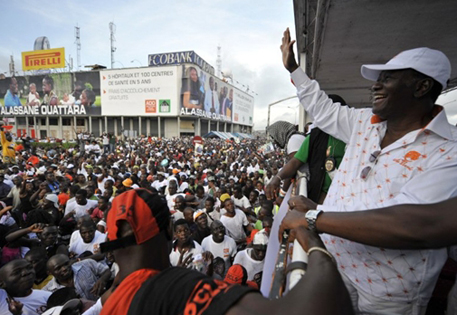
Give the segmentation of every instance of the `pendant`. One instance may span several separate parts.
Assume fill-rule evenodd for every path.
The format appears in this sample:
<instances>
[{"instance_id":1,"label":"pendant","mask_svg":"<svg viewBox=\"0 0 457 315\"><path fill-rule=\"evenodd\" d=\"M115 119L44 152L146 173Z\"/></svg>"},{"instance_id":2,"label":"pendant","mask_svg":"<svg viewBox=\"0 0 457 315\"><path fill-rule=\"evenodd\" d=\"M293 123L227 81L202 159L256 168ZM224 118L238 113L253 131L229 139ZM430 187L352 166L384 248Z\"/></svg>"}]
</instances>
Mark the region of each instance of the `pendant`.
<instances>
[{"instance_id":1,"label":"pendant","mask_svg":"<svg viewBox=\"0 0 457 315\"><path fill-rule=\"evenodd\" d=\"M336 168L336 161L334 157L330 156L326 158L325 163L325 168L327 172L331 172L335 170Z\"/></svg>"}]
</instances>

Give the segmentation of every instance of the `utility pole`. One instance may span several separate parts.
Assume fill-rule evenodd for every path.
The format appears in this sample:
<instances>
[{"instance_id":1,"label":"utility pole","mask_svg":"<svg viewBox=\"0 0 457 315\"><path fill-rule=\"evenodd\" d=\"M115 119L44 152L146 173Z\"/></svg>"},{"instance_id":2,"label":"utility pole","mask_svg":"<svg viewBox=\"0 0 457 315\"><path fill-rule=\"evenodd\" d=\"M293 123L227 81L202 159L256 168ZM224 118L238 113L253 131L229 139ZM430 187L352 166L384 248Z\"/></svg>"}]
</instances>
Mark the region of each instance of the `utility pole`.
<instances>
[{"instance_id":1,"label":"utility pole","mask_svg":"<svg viewBox=\"0 0 457 315\"><path fill-rule=\"evenodd\" d=\"M75 29L75 42L77 50L77 71L80 71L81 63L81 58L80 53L81 49L80 34L80 27L76 26ZM71 63L71 68L73 67Z\"/></svg>"},{"instance_id":2,"label":"utility pole","mask_svg":"<svg viewBox=\"0 0 457 315\"><path fill-rule=\"evenodd\" d=\"M112 22L109 23L110 33L111 53L111 69L115 68L114 67L115 60L114 59L114 52L116 51L116 47L114 45L115 39L114 34L116 30L116 25Z\"/></svg>"},{"instance_id":3,"label":"utility pole","mask_svg":"<svg viewBox=\"0 0 457 315\"><path fill-rule=\"evenodd\" d=\"M9 66L10 74L11 76L15 76L15 70L14 57L12 54L10 57L10 62Z\"/></svg>"}]
</instances>

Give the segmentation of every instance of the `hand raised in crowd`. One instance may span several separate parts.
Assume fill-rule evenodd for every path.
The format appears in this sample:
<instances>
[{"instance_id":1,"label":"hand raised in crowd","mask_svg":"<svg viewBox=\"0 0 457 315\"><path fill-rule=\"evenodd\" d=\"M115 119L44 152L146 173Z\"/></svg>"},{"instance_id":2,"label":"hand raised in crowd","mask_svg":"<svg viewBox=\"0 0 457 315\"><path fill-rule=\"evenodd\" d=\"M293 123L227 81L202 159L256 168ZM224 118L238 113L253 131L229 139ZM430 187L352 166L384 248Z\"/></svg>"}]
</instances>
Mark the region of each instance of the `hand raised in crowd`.
<instances>
[{"instance_id":1,"label":"hand raised in crowd","mask_svg":"<svg viewBox=\"0 0 457 315\"><path fill-rule=\"evenodd\" d=\"M14 315L18 315L22 314L23 305L21 302L14 300L14 298L7 297L6 300L6 301L8 304L8 308L10 312Z\"/></svg>"},{"instance_id":2,"label":"hand raised in crowd","mask_svg":"<svg viewBox=\"0 0 457 315\"><path fill-rule=\"evenodd\" d=\"M29 228L30 232L35 233L41 233L46 225L42 223L38 223L31 225Z\"/></svg>"},{"instance_id":3,"label":"hand raised in crowd","mask_svg":"<svg viewBox=\"0 0 457 315\"><path fill-rule=\"evenodd\" d=\"M291 73L297 69L298 65L295 59L294 53L293 50L293 46L295 42L295 40L291 41L289 28L287 28L284 32L282 40L282 43L280 47L282 54L283 63L286 69Z\"/></svg>"},{"instance_id":4,"label":"hand raised in crowd","mask_svg":"<svg viewBox=\"0 0 457 315\"><path fill-rule=\"evenodd\" d=\"M209 251L205 251L207 252L203 252L202 255L203 259L207 266L207 270L206 274L209 276L212 276L214 271L213 264L214 258L213 254Z\"/></svg>"},{"instance_id":5,"label":"hand raised in crowd","mask_svg":"<svg viewBox=\"0 0 457 315\"><path fill-rule=\"evenodd\" d=\"M105 290L106 282L102 279L104 278L100 278L94 285L90 292L96 296L100 296L103 292Z\"/></svg>"},{"instance_id":6,"label":"hand raised in crowd","mask_svg":"<svg viewBox=\"0 0 457 315\"><path fill-rule=\"evenodd\" d=\"M178 261L177 266L180 267L188 268L189 266L193 261L193 256L194 255L190 254L185 258L184 259L184 254L188 252L188 250L184 249L181 253Z\"/></svg>"},{"instance_id":7,"label":"hand raised in crowd","mask_svg":"<svg viewBox=\"0 0 457 315\"><path fill-rule=\"evenodd\" d=\"M274 200L277 195L277 191L279 190L281 183L281 181L279 177L278 176L274 176L267 186L265 188L265 193L267 197L268 200Z\"/></svg>"},{"instance_id":8,"label":"hand raised in crowd","mask_svg":"<svg viewBox=\"0 0 457 315\"><path fill-rule=\"evenodd\" d=\"M212 264L213 262L214 257L212 253L210 251L206 251L202 253L203 260L208 263L208 265Z\"/></svg>"}]
</instances>

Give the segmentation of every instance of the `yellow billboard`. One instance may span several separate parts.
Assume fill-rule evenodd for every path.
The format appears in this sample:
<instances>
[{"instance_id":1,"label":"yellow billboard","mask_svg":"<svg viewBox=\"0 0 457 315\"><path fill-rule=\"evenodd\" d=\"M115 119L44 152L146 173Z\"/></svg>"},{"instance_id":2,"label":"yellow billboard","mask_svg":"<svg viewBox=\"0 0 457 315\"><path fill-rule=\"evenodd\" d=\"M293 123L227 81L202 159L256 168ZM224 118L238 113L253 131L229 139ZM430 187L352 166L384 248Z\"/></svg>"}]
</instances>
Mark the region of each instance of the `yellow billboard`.
<instances>
[{"instance_id":1,"label":"yellow billboard","mask_svg":"<svg viewBox=\"0 0 457 315\"><path fill-rule=\"evenodd\" d=\"M22 52L22 68L24 71L29 70L36 70L58 68L65 68L65 48L57 48L55 49L43 50L39 50L27 52Z\"/></svg>"}]
</instances>

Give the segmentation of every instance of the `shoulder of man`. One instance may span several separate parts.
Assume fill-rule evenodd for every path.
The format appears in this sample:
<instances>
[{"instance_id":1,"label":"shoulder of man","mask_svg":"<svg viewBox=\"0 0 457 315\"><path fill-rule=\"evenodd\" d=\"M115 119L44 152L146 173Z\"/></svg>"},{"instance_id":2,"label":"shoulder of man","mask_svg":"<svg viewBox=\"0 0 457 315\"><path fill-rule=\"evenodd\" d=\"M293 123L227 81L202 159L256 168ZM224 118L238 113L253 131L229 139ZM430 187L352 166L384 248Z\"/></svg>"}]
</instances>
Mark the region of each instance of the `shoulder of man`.
<instances>
[{"instance_id":1,"label":"shoulder of man","mask_svg":"<svg viewBox=\"0 0 457 315\"><path fill-rule=\"evenodd\" d=\"M179 267L172 267L162 272L158 275L146 281L138 291L135 296L130 306L128 314L180 314L185 313L202 314L224 314L247 293L254 291L252 288L236 285L231 285L219 280L213 279L199 272Z\"/></svg>"}]
</instances>

